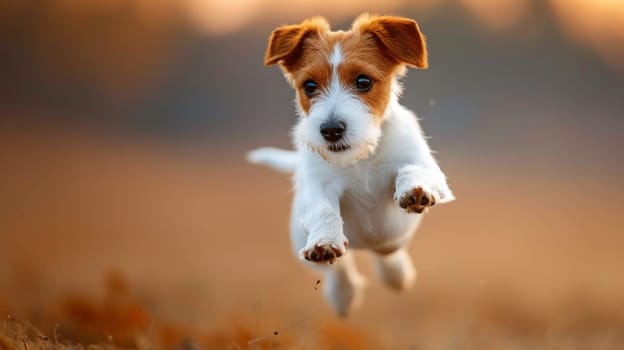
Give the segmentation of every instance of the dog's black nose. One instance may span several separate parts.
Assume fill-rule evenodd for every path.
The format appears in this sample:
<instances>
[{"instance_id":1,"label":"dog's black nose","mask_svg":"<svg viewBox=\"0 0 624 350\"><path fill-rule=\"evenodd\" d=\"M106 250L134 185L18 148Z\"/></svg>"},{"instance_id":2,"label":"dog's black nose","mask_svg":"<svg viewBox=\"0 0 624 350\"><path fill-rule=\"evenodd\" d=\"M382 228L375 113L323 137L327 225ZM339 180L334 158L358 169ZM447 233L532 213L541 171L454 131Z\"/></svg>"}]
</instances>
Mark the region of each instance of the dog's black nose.
<instances>
[{"instance_id":1,"label":"dog's black nose","mask_svg":"<svg viewBox=\"0 0 624 350\"><path fill-rule=\"evenodd\" d=\"M333 121L329 121L324 123L320 127L320 131L324 139L331 142L335 142L341 139L345 130L346 126L343 122Z\"/></svg>"}]
</instances>

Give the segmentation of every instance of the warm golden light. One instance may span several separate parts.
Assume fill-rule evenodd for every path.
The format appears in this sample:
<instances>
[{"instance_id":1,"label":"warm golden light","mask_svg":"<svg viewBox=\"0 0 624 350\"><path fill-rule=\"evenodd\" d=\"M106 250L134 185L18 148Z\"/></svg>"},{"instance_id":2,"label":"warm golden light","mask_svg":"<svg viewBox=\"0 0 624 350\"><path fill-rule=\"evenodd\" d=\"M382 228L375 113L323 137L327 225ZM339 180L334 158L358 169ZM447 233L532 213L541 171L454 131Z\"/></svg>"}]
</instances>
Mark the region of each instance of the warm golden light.
<instances>
[{"instance_id":1,"label":"warm golden light","mask_svg":"<svg viewBox=\"0 0 624 350\"><path fill-rule=\"evenodd\" d=\"M185 0L184 4L186 12L198 29L213 35L225 34L239 30L252 23L262 20L276 20L286 18L296 18L301 19L315 15L321 15L336 19L348 19L357 15L362 12L385 13L395 10L407 2L403 0L389 0L382 2L371 0L319 0L312 2L295 2L284 0L234 0L230 1L208 0ZM441 0L425 0L416 5L410 5L423 9L427 9L437 4Z\"/></svg>"},{"instance_id":2,"label":"warm golden light","mask_svg":"<svg viewBox=\"0 0 624 350\"><path fill-rule=\"evenodd\" d=\"M254 349L624 349L624 248L623 183L624 0L0 0L0 257L0 350ZM263 59L271 30L283 24L295 24L312 16L325 16L334 30L345 29L362 12L415 18L426 36L431 66L428 70L409 70L400 103L420 117L458 201L431 209L408 249L419 272L415 288L400 294L387 289L364 251L354 252L368 283L365 306L348 320L338 320L322 299L330 281L302 265L293 250L289 232L294 187L288 176L245 163L245 152L262 145L289 147L292 127L297 121L295 95L276 67L264 68ZM389 181L384 196L362 196L362 205L398 212L401 203L390 204L396 181ZM380 48L371 44L369 57L345 55L344 68L368 74ZM386 230L373 228L369 239L376 240ZM375 185L377 175L357 186Z\"/></svg>"},{"instance_id":3,"label":"warm golden light","mask_svg":"<svg viewBox=\"0 0 624 350\"><path fill-rule=\"evenodd\" d=\"M262 0L232 0L228 1L212 0L185 0L186 8L186 13L196 27L206 32L213 34L224 34L228 32L236 31L253 20L259 14L263 12L259 10Z\"/></svg>"},{"instance_id":4,"label":"warm golden light","mask_svg":"<svg viewBox=\"0 0 624 350\"><path fill-rule=\"evenodd\" d=\"M566 33L571 37L589 46L608 64L624 71L624 1L618 0L551 0L551 5Z\"/></svg>"},{"instance_id":5,"label":"warm golden light","mask_svg":"<svg viewBox=\"0 0 624 350\"><path fill-rule=\"evenodd\" d=\"M511 27L524 17L528 13L529 7L529 0L460 0L463 6L476 17L477 17L482 24L490 28L499 30Z\"/></svg>"}]
</instances>

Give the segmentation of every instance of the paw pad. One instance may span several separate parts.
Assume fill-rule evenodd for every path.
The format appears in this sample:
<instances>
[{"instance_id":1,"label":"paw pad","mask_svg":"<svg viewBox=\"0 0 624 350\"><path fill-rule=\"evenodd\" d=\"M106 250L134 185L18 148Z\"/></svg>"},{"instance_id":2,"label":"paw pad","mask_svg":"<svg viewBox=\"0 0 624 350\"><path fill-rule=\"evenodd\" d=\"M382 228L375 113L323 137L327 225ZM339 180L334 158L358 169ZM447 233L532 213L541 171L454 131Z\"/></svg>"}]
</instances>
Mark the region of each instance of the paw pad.
<instances>
[{"instance_id":1,"label":"paw pad","mask_svg":"<svg viewBox=\"0 0 624 350\"><path fill-rule=\"evenodd\" d=\"M328 245L315 245L312 249L304 250L302 253L303 258L309 261L317 262L322 263L328 263L332 264L340 257L344 254L347 243L345 242L343 247L334 244Z\"/></svg>"},{"instance_id":2,"label":"paw pad","mask_svg":"<svg viewBox=\"0 0 624 350\"><path fill-rule=\"evenodd\" d=\"M425 191L422 187L417 187L412 189L412 191L406 192L399 200L399 205L408 212L423 213L427 208L435 205L436 201L435 197L430 193Z\"/></svg>"}]
</instances>

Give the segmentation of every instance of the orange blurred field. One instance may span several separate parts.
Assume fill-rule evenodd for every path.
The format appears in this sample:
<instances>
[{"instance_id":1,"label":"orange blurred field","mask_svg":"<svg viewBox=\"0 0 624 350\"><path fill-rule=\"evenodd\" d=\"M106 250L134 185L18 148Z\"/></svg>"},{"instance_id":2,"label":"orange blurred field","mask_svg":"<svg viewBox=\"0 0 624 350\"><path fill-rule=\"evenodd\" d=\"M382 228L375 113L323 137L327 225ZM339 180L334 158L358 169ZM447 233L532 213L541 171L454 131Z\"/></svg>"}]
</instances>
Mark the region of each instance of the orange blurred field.
<instances>
[{"instance_id":1,"label":"orange blurred field","mask_svg":"<svg viewBox=\"0 0 624 350\"><path fill-rule=\"evenodd\" d=\"M624 349L624 205L624 157L624 98L624 2L617 0L423 0L417 1L321 0L295 3L283 0L108 0L0 0L0 350L61 349L359 349ZM336 319L321 297L319 277L299 263L291 250L287 229L291 196L289 176L244 163L244 153L254 146L288 146L288 132L294 122L293 93L278 69L267 69L261 62L271 29L315 15L326 16L335 30L344 29L362 12L398 15L416 19L427 38L430 68L409 71L401 103L418 114L458 201L432 209L409 248L420 274L414 290L398 295L379 284L363 252L356 257L370 282L363 308L346 320Z\"/></svg>"},{"instance_id":2,"label":"orange blurred field","mask_svg":"<svg viewBox=\"0 0 624 350\"><path fill-rule=\"evenodd\" d=\"M229 349L254 349L259 344L288 348L357 348L357 341L389 349L502 349L616 349L624 346L624 282L620 269L624 265L621 206L622 180L590 168L573 172L550 173L538 168L524 169L521 164L510 164L505 173L488 172L487 160L469 161L439 156L459 200L433 209L410 247L420 275L415 288L401 296L386 289L373 277L364 255L359 256L362 268L372 279L363 309L342 323L333 316L316 287L317 276L296 262L288 243L287 222L290 199L290 183L288 177L243 163L243 153L211 150L211 156L171 144L147 140L139 141L76 129L38 128L26 123L4 123L0 129L0 194L0 310L42 327L41 331L50 335L49 324L69 324L66 301L69 295L83 295L85 305L110 300L104 276L120 276L123 293L129 293L145 315L137 333L145 337L149 329L178 326L171 343L202 332L228 334L241 323L249 333L232 337ZM97 333L86 340L106 343L106 337ZM243 342L260 336L264 340L248 345ZM342 339L347 345L335 345L331 340Z\"/></svg>"}]
</instances>

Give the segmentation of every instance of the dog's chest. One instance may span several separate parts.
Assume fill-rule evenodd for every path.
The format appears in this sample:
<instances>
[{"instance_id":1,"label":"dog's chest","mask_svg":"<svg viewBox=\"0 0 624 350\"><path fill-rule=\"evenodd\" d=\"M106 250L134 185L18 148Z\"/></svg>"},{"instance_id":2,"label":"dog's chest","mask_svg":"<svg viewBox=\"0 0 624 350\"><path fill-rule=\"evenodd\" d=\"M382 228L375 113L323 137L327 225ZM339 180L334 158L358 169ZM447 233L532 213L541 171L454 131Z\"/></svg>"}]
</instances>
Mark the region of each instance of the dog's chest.
<instances>
[{"instance_id":1,"label":"dog's chest","mask_svg":"<svg viewBox=\"0 0 624 350\"><path fill-rule=\"evenodd\" d=\"M347 185L341 199L341 213L344 223L344 228L351 245L355 248L371 248L384 246L409 233L410 229L414 224L410 218L393 200L395 174L391 170L377 167L361 167L344 174Z\"/></svg>"},{"instance_id":2,"label":"dog's chest","mask_svg":"<svg viewBox=\"0 0 624 350\"><path fill-rule=\"evenodd\" d=\"M341 202L341 210L344 216L345 213L353 213L360 217L365 221L370 221L377 208L387 199L387 195L391 191L387 179L382 178L374 174L368 174L365 176L352 177L349 184L345 190Z\"/></svg>"}]
</instances>

